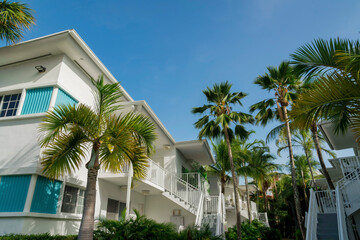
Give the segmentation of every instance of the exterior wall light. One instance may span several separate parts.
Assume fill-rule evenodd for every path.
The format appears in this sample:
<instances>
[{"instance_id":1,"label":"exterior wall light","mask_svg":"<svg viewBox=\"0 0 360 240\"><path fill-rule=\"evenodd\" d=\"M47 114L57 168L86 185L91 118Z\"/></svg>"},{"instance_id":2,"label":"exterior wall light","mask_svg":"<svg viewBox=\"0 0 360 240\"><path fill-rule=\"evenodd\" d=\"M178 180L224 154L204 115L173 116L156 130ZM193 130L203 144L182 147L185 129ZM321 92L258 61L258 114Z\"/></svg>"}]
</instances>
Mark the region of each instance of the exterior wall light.
<instances>
[{"instance_id":1,"label":"exterior wall light","mask_svg":"<svg viewBox=\"0 0 360 240\"><path fill-rule=\"evenodd\" d=\"M39 66L35 66L36 70L38 70L39 73L42 73L46 71L46 68L41 65L37 65Z\"/></svg>"}]
</instances>

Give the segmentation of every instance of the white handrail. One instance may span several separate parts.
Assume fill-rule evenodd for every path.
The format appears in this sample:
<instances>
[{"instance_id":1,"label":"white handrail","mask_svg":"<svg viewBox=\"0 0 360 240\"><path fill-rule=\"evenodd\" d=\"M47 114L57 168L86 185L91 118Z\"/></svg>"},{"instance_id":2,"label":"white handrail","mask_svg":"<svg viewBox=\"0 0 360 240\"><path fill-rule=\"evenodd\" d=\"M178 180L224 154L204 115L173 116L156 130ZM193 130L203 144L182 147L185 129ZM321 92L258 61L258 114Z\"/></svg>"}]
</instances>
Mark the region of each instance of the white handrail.
<instances>
[{"instance_id":1,"label":"white handrail","mask_svg":"<svg viewBox=\"0 0 360 240\"><path fill-rule=\"evenodd\" d=\"M318 207L315 192L314 193L313 189L310 189L309 212L308 210L307 218L306 235L306 239L309 240L316 240L317 236L316 234L317 228L317 223Z\"/></svg>"},{"instance_id":2,"label":"white handrail","mask_svg":"<svg viewBox=\"0 0 360 240\"><path fill-rule=\"evenodd\" d=\"M222 203L221 192L218 197L217 215L216 228L216 235L218 235L222 234L221 230L222 214Z\"/></svg>"},{"instance_id":3,"label":"white handrail","mask_svg":"<svg viewBox=\"0 0 360 240\"><path fill-rule=\"evenodd\" d=\"M336 213L336 195L335 190L324 190L322 191L316 191L315 194L319 213Z\"/></svg>"},{"instance_id":4,"label":"white handrail","mask_svg":"<svg viewBox=\"0 0 360 240\"><path fill-rule=\"evenodd\" d=\"M197 210L196 216L195 225L199 227L201 226L204 212L203 205L204 207L204 197L202 193L201 192L199 204Z\"/></svg>"},{"instance_id":5,"label":"white handrail","mask_svg":"<svg viewBox=\"0 0 360 240\"><path fill-rule=\"evenodd\" d=\"M341 194L339 186L337 186L335 191L336 191L337 218L338 225L339 239L344 240L346 240L350 238L348 238L346 221L345 210L342 194Z\"/></svg>"}]
</instances>

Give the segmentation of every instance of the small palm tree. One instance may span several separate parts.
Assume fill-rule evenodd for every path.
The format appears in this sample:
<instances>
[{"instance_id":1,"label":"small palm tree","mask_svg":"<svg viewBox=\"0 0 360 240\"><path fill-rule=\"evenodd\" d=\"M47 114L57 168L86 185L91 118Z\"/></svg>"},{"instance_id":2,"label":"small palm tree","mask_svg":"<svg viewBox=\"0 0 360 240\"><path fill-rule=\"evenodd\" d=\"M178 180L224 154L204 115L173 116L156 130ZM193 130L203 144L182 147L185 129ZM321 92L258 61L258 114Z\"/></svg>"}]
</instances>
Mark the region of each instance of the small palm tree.
<instances>
[{"instance_id":1,"label":"small palm tree","mask_svg":"<svg viewBox=\"0 0 360 240\"><path fill-rule=\"evenodd\" d=\"M152 145L155 139L154 124L146 117L140 114L129 113L116 115L115 112L119 110L121 106L119 103L122 96L120 85L118 83L112 84L105 84L103 77L99 77L98 81L92 80L95 89L94 94L94 109L81 103L77 106L72 105L55 107L55 109L47 114L40 126L41 139L40 140L41 147L45 148L42 154L41 163L43 167L43 173L52 178L57 178L65 174L69 174L79 169L85 160L88 172L84 203L83 215L80 227L78 239L93 239L95 202L96 196L96 185L99 168L115 172L121 171L122 167L129 164L132 164L135 177L140 178L144 176L147 165L148 154L152 149ZM91 153L90 159L84 160L89 152Z\"/></svg>"},{"instance_id":2,"label":"small palm tree","mask_svg":"<svg viewBox=\"0 0 360 240\"><path fill-rule=\"evenodd\" d=\"M14 2L10 2L6 0L2 0L4 1L0 1L0 40L4 40L8 43L13 44L17 42L23 38L24 29L28 29L35 23L35 19L33 15L33 10L29 8L27 4L24 4L16 1Z\"/></svg>"},{"instance_id":3,"label":"small palm tree","mask_svg":"<svg viewBox=\"0 0 360 240\"><path fill-rule=\"evenodd\" d=\"M242 139L236 138L232 143L232 148L234 156L234 160L237 174L244 177L247 206L247 209L250 223L252 221L251 208L250 195L249 190L248 177L252 176L256 173L251 165L248 164L251 162L251 157L253 157L253 152L260 148L266 147L264 141L255 140L251 142L247 139Z\"/></svg>"},{"instance_id":4,"label":"small palm tree","mask_svg":"<svg viewBox=\"0 0 360 240\"><path fill-rule=\"evenodd\" d=\"M242 124L252 122L252 116L242 112L233 111L231 106L242 105L241 101L247 94L240 92L231 92L232 85L227 82L216 84L211 88L207 88L203 92L207 99L207 104L200 107L196 107L192 109L192 113L197 114L195 113L206 114L195 123L195 127L200 130L199 135L199 139L204 137L211 138L218 138L223 135L227 144L230 164L234 187L235 201L237 225L238 239L241 239L241 219L239 201L240 198L238 189L239 187L238 178L235 170L232 151L231 148L231 141L234 137L236 135L242 138L246 138L249 133ZM234 126L234 132L231 127Z\"/></svg>"},{"instance_id":5,"label":"small palm tree","mask_svg":"<svg viewBox=\"0 0 360 240\"><path fill-rule=\"evenodd\" d=\"M231 171L229 158L227 145L225 141L226 140L219 140L218 142L214 143L212 141L212 146L215 157L216 162L212 165L206 167L206 169L208 173L216 176L220 179L221 187L221 193L225 195L225 187L226 183L230 181L231 178L228 174L229 171Z\"/></svg>"},{"instance_id":6,"label":"small palm tree","mask_svg":"<svg viewBox=\"0 0 360 240\"><path fill-rule=\"evenodd\" d=\"M312 173L312 169L317 166L317 164L312 158L310 159L304 155L296 155L294 156L295 160L296 170L298 172L298 176L300 176L300 184L298 185L302 186L304 194L305 203L308 208L309 200L307 194L307 185L306 183L309 178L310 178L310 174L308 173ZM310 167L309 169L308 163L310 160ZM314 181L313 177L312 180Z\"/></svg>"},{"instance_id":7,"label":"small palm tree","mask_svg":"<svg viewBox=\"0 0 360 240\"><path fill-rule=\"evenodd\" d=\"M286 136L288 144L291 169L291 173L293 185L296 214L299 225L303 237L305 240L305 230L302 217L301 216L301 208L299 194L296 184L296 177L295 164L293 154L291 134L287 108L296 97L296 92L298 92L302 84L299 78L295 76L292 68L288 62L283 62L277 67L267 67L268 72L261 76L257 77L254 83L260 86L264 89L270 92L274 92L275 98L272 98L264 100L251 106L250 111L253 112L257 111L255 118L259 124L265 125L270 121L274 119L279 119L285 124L286 130ZM275 107L276 105L276 109L272 109Z\"/></svg>"},{"instance_id":8,"label":"small palm tree","mask_svg":"<svg viewBox=\"0 0 360 240\"><path fill-rule=\"evenodd\" d=\"M295 130L292 135L293 137L292 141L293 143L293 147L296 148L301 148L303 151L305 155L312 180L316 188L316 185L312 168L313 164L311 163L312 155L312 151L316 148L312 135L308 129L306 130ZM288 148L285 137L284 136L280 136L276 143L276 144L278 148L278 155L280 156L281 152L286 149ZM320 150L325 152L334 158L336 157L336 155L333 151L329 150L326 148L322 147L322 143L324 142L320 132L319 136L319 140Z\"/></svg>"},{"instance_id":9,"label":"small palm tree","mask_svg":"<svg viewBox=\"0 0 360 240\"><path fill-rule=\"evenodd\" d=\"M264 206L265 211L267 211L267 205L266 191L271 187L274 182L274 175L279 168L279 166L273 162L275 158L269 151L269 147L263 146L265 147L257 147L252 149L248 163L249 172L251 172L251 176L256 182L261 191L263 196Z\"/></svg>"}]
</instances>

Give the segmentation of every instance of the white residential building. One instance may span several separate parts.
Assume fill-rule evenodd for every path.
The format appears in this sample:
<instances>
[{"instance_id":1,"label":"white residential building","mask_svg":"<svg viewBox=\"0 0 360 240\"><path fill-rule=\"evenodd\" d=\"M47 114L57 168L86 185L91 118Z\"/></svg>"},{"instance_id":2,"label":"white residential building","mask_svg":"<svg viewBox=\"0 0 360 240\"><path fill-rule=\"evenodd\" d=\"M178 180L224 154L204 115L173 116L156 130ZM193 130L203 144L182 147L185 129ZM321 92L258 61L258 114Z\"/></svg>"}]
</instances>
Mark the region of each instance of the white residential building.
<instances>
[{"instance_id":1,"label":"white residential building","mask_svg":"<svg viewBox=\"0 0 360 240\"><path fill-rule=\"evenodd\" d=\"M307 240L337 239L344 240L356 240L360 238L360 164L359 149L354 137L350 130L344 135L334 135L332 124L328 123L322 123L319 126L328 144L332 150L339 150L353 148L355 152L353 156L330 159L331 167L327 169L332 180L336 187L336 190L329 190L327 183L325 179L320 179L315 181L316 185L323 190L311 191L309 203L309 207L306 220Z\"/></svg>"},{"instance_id":2,"label":"white residential building","mask_svg":"<svg viewBox=\"0 0 360 240\"><path fill-rule=\"evenodd\" d=\"M82 103L93 106L91 77L95 79L102 74L108 83L118 82L74 30L68 30L14 45L0 48L0 200L0 235L11 233L30 233L73 234L77 233L80 223L83 205L87 173L84 166L74 173L53 181L43 175L39 159L41 150L38 144L38 126L47 111L61 104L73 104ZM142 180L135 180L131 189L132 176L130 167L125 167L121 173L100 172L98 178L96 202L95 219L118 219L123 209L136 209L141 213L160 222L173 222L178 226L183 225L209 223L216 234L220 234L224 231L225 211L225 203L223 195L209 196L204 179L197 173L182 174L183 169L191 170L194 162L204 165L213 164L214 160L207 141L198 141L176 142L145 101L134 101L127 92L123 90L124 111L136 111L147 115L156 125L157 138L156 143L156 153L150 158L146 178Z\"/></svg>"}]
</instances>

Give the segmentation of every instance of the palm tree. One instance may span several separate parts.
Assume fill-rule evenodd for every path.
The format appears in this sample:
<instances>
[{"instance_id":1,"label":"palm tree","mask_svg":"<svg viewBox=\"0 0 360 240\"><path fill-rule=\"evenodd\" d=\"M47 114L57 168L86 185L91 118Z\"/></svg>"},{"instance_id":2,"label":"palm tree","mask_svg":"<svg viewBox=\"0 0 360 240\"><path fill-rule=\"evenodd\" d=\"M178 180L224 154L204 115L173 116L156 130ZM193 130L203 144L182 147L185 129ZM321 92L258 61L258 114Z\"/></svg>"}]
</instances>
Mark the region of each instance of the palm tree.
<instances>
[{"instance_id":1,"label":"palm tree","mask_svg":"<svg viewBox=\"0 0 360 240\"><path fill-rule=\"evenodd\" d=\"M316 185L313 172L312 167L313 164L311 163L312 155L312 150L317 148L316 147L314 141L310 132L310 130L306 129L308 130L295 130L292 135L293 137L292 141L293 143L293 147L296 148L301 148L304 152L308 165L308 169L310 170L311 177L313 182L316 188ZM278 148L278 154L280 157L280 153L284 150L288 148L285 137L284 136L280 136L276 143L276 144ZM319 141L320 146L319 146L321 151L325 151L328 154L334 158L336 157L336 154L330 150L327 149L322 147L322 142L323 144L324 140L321 136L321 134L317 134L320 136Z\"/></svg>"},{"instance_id":2,"label":"palm tree","mask_svg":"<svg viewBox=\"0 0 360 240\"><path fill-rule=\"evenodd\" d=\"M276 97L264 100L251 106L250 111L253 112L257 111L255 118L259 124L266 125L270 120L279 119L286 125L286 136L288 144L291 168L291 173L294 192L295 207L300 229L303 237L305 240L305 231L302 217L301 216L301 208L298 190L296 186L296 175L291 138L291 135L287 108L296 96L296 93L301 85L300 79L294 75L293 70L289 63L290 62L283 62L277 67L267 67L268 72L261 76L257 77L254 83L269 91L274 91ZM276 110L272 108L276 106Z\"/></svg>"},{"instance_id":3,"label":"palm tree","mask_svg":"<svg viewBox=\"0 0 360 240\"><path fill-rule=\"evenodd\" d=\"M110 84L105 84L102 76L97 80L91 80L95 88L94 95L94 100L95 106L92 108L84 104L63 106L56 107L53 111L47 113L40 126L39 130L42 135L40 141L41 147L45 148L42 154L41 162L43 169L43 173L51 178L57 178L65 174L69 174L79 169L82 165L88 153L92 153L85 166L88 170L87 183L85 195L83 214L80 227L78 239L93 239L94 217L97 175L100 168L114 172L121 171L122 167L129 164L132 164L135 177L140 178L144 176L147 165L148 154L152 149L152 145L156 137L153 123L146 117L140 114L131 113L115 115L115 112L119 110L121 106L119 103L122 96L120 85L118 83Z\"/></svg>"},{"instance_id":4,"label":"palm tree","mask_svg":"<svg viewBox=\"0 0 360 240\"><path fill-rule=\"evenodd\" d=\"M249 190L248 178L255 174L254 168L250 165L251 159L253 151L260 148L265 148L265 144L263 141L255 140L251 142L248 141L248 138L242 140L237 137L232 143L232 148L236 170L237 174L244 177L246 193L247 208L250 224L252 220L251 210L251 206Z\"/></svg>"},{"instance_id":5,"label":"palm tree","mask_svg":"<svg viewBox=\"0 0 360 240\"><path fill-rule=\"evenodd\" d=\"M14 2L10 2L6 0L2 0L4 1L0 1L0 40L4 40L8 43L14 44L23 38L23 33L25 29L29 29L31 25L35 24L35 19L33 15L33 10L29 8L27 4L24 4L16 1Z\"/></svg>"},{"instance_id":6,"label":"palm tree","mask_svg":"<svg viewBox=\"0 0 360 240\"><path fill-rule=\"evenodd\" d=\"M309 91L303 93L300 97L299 103L294 104L294 110L291 115L297 125L303 128L310 128L316 148L322 170L330 188L334 190L334 185L326 168L321 152L317 127L316 122L322 119L330 119L335 125L335 133L343 132L352 124L352 129L356 136L360 136L360 132L356 133L356 126L360 126L359 122L359 115L357 111L356 103L359 98L359 71L360 67L359 63L360 45L359 41L353 41L346 39L337 38L328 40L318 39L297 49L291 56L293 60L294 68L297 73L315 81L311 86L314 90L309 89ZM330 114L330 110L336 111ZM311 103L310 107L306 103Z\"/></svg>"},{"instance_id":7,"label":"palm tree","mask_svg":"<svg viewBox=\"0 0 360 240\"><path fill-rule=\"evenodd\" d=\"M308 178L309 180L309 173L313 174L312 173L312 169L318 164L312 159L308 159L308 157L304 155L296 155L294 156L295 160L296 170L300 176L301 178L299 179L301 184L298 185L302 186L304 194L305 203L308 208L308 206L309 202L306 189L307 189L306 184ZM313 181L314 181L313 176L311 176ZM310 169L309 166L309 161L310 163Z\"/></svg>"},{"instance_id":8,"label":"palm tree","mask_svg":"<svg viewBox=\"0 0 360 240\"><path fill-rule=\"evenodd\" d=\"M215 157L216 162L212 165L206 167L207 172L218 177L220 179L221 187L221 193L225 195L225 184L230 181L230 177L227 173L231 170L230 167L230 163L229 159L228 148L226 143L225 140L220 140L215 143L212 142L212 146Z\"/></svg>"},{"instance_id":9,"label":"palm tree","mask_svg":"<svg viewBox=\"0 0 360 240\"><path fill-rule=\"evenodd\" d=\"M207 87L203 92L207 99L207 103L201 107L196 107L191 110L193 114L199 113L204 115L194 124L197 129L201 129L198 136L200 140L202 137L212 138L216 138L223 136L225 139L227 145L231 171L233 180L235 200L238 239L241 239L241 219L239 201L240 198L238 190L239 186L237 174L236 175L231 147L231 141L234 137L236 135L242 138L246 138L249 133L242 124L252 122L252 116L242 112L233 111L231 106L242 105L241 100L247 95L242 92L231 92L232 85L226 81L219 84L214 84L212 88ZM231 127L234 126L234 132Z\"/></svg>"},{"instance_id":10,"label":"palm tree","mask_svg":"<svg viewBox=\"0 0 360 240\"><path fill-rule=\"evenodd\" d=\"M265 146L266 147L257 147L253 148L250 154L250 158L248 160L248 164L249 172L251 172L251 176L257 183L261 191L263 196L264 206L265 211L268 211L267 204L268 206L266 195L266 191L273 185L274 181L273 182L275 171L280 168L277 164L273 163L274 157L269 151L269 148Z\"/></svg>"}]
</instances>

